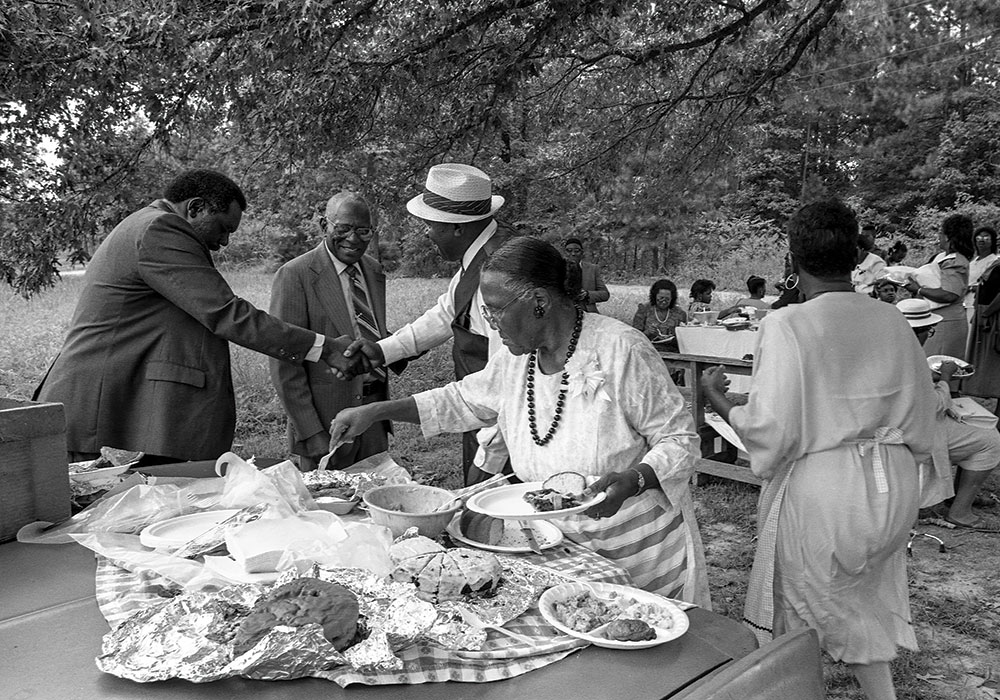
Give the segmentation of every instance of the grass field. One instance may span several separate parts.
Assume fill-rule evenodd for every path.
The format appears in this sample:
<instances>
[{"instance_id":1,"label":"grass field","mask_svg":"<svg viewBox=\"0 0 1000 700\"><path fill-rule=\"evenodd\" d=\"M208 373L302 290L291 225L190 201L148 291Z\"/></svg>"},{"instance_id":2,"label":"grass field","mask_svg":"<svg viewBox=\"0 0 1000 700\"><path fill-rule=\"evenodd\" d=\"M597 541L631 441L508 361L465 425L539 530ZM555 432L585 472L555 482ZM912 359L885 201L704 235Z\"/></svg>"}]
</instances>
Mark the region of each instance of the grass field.
<instances>
[{"instance_id":1,"label":"grass field","mask_svg":"<svg viewBox=\"0 0 1000 700\"><path fill-rule=\"evenodd\" d=\"M1000 698L997 683L1000 670L1000 538L995 535L945 532L932 528L949 542L948 552L938 553L929 542L918 543L910 568L912 606L921 652L903 654L893 665L899 697L911 700ZM27 399L58 349L71 317L81 278L69 276L28 302L5 290L0 297L0 395ZM715 611L739 619L752 560L756 488L732 482L718 482L694 488L697 512L705 547ZM243 456L285 456L283 413L268 380L266 357L233 346L234 381L238 404L238 421L235 451ZM446 436L424 441L417 426L398 425L390 453L420 481L452 487L460 482L460 437ZM446 280L392 279L388 289L388 323L394 329L423 312L445 288ZM401 377L392 377L392 392L396 397L443 384L452 378L450 343L413 362ZM265 309L269 299L270 275L252 270L226 273L236 292ZM647 300L647 283L633 286L612 285L612 300L601 307L602 312L629 322L638 302ZM840 699L862 698L852 677L841 664L825 663L828 697ZM715 305L719 309L734 300L736 293L718 293Z\"/></svg>"}]
</instances>

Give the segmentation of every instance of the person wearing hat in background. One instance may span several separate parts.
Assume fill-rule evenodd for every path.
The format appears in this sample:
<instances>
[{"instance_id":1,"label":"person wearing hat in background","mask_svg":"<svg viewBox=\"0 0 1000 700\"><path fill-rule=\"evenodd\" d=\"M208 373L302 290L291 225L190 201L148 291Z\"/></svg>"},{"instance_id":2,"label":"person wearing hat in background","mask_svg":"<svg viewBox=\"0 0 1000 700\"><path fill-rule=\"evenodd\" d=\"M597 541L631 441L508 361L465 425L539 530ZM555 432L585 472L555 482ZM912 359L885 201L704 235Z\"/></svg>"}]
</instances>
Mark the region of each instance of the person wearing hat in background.
<instances>
[{"instance_id":1,"label":"person wearing hat in background","mask_svg":"<svg viewBox=\"0 0 1000 700\"><path fill-rule=\"evenodd\" d=\"M749 296L740 299L732 306L719 312L719 318L720 320L738 313L744 307L753 307L759 310L758 314L758 318L771 309L771 305L763 300L766 289L766 280L756 275L752 275L746 280Z\"/></svg>"},{"instance_id":2,"label":"person wearing hat in background","mask_svg":"<svg viewBox=\"0 0 1000 700\"><path fill-rule=\"evenodd\" d=\"M460 262L461 266L433 307L416 319L374 344L361 340L352 348L361 347L374 366L378 366L417 356L453 338L453 356L456 378L461 379L484 368L491 353L502 346L499 335L484 318L482 311L483 302L479 287L480 268L489 255L503 243L494 216L504 203L504 197L492 193L492 180L483 170L464 164L446 163L430 167L424 191L406 202L409 213L423 222L431 240L445 260ZM507 453L495 427L463 434L463 470L466 483L474 483L503 468ZM475 464L481 440L484 448Z\"/></svg>"},{"instance_id":3,"label":"person wearing hat in background","mask_svg":"<svg viewBox=\"0 0 1000 700\"><path fill-rule=\"evenodd\" d=\"M568 286L573 292L575 301L581 305L587 312L598 313L596 303L608 301L610 297L610 292L601 278L597 265L583 261L583 245L581 239L572 236L564 241L564 250L567 261Z\"/></svg>"},{"instance_id":4,"label":"person wearing hat in background","mask_svg":"<svg viewBox=\"0 0 1000 700\"><path fill-rule=\"evenodd\" d=\"M991 523L973 511L974 500L994 469L1000 464L1000 435L995 428L980 427L960 420L954 409L949 383L959 368L955 362L945 361L935 370L931 370L937 401L937 427L931 463L921 464L921 509L929 509L928 515L939 517L959 528L997 530L1000 523ZM933 312L927 300L911 298L900 301L896 306L903 314L922 346L934 333L935 327L943 318ZM954 480L951 471L952 464L958 468Z\"/></svg>"},{"instance_id":5,"label":"person wearing hat in background","mask_svg":"<svg viewBox=\"0 0 1000 700\"><path fill-rule=\"evenodd\" d=\"M373 217L368 203L357 194L342 191L329 199L319 225L326 237L318 246L283 265L273 278L270 313L283 320L334 337L343 335L376 341L387 335L385 310L386 280L380 264L365 252L373 236ZM271 380L288 416L289 450L299 456L300 470L316 469L319 461L328 451L330 440L328 429L333 418L341 409L388 398L387 376L383 368L339 382L315 366L298 365L272 360L270 364ZM378 422L356 440L337 449L327 466L332 469L343 469L366 457L387 450L389 422ZM406 367L403 360L389 366L398 373Z\"/></svg>"}]
</instances>

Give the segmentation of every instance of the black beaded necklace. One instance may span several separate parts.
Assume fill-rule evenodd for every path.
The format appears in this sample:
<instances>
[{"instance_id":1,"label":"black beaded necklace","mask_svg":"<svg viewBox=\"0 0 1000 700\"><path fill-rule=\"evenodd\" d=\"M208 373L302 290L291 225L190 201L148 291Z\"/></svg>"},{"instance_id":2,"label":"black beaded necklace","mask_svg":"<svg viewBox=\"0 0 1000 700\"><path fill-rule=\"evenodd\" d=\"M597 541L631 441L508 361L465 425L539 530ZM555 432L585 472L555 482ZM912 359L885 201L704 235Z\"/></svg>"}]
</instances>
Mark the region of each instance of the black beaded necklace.
<instances>
[{"instance_id":1,"label":"black beaded necklace","mask_svg":"<svg viewBox=\"0 0 1000 700\"><path fill-rule=\"evenodd\" d=\"M528 419L531 436L536 445L544 446L551 440L561 419L562 412L568 388L569 375L565 368L575 351L581 333L583 320L583 311L577 307L576 319L566 354L566 362L561 376L560 387L557 399L554 418L547 432L544 437L539 437L536 421L534 398L534 382L537 350L533 350L529 357L527 369L526 384L526 399L528 411Z\"/></svg>"}]
</instances>

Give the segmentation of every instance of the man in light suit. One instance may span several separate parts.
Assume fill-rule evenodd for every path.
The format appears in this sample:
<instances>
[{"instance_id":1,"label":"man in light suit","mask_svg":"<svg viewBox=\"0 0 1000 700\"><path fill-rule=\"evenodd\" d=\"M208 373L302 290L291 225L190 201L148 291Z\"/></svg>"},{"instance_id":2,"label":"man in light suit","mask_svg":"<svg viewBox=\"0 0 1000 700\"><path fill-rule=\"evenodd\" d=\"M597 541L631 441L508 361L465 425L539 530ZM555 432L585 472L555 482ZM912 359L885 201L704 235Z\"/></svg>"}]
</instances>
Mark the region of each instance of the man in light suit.
<instances>
[{"instance_id":1,"label":"man in light suit","mask_svg":"<svg viewBox=\"0 0 1000 700\"><path fill-rule=\"evenodd\" d=\"M462 263L436 304L418 318L374 344L359 342L350 349L366 355L374 366L406 358L413 358L451 339L456 378L460 379L485 367L490 355L503 346L498 331L491 326L482 314L483 302L479 287L479 275L482 264L504 242L493 215L504 205L504 197L492 193L492 179L477 167L456 163L445 163L430 167L423 192L407 201L407 211L426 225L428 236L444 259ZM479 431L465 432L463 442L463 470L466 484L474 483L505 467L507 451L498 430L493 426Z\"/></svg>"},{"instance_id":2,"label":"man in light suit","mask_svg":"<svg viewBox=\"0 0 1000 700\"><path fill-rule=\"evenodd\" d=\"M355 338L364 338L367 329L364 315L370 311L377 334L367 339L374 341L386 336L385 303L385 276L379 263L365 253L373 234L371 211L366 201L353 193L343 192L330 198L320 224L326 238L314 249L288 262L277 271L273 281L270 312L279 318L329 336L349 335ZM386 374L378 371L344 381L333 378L330 373L272 360L270 364L272 382L288 416L289 451L299 456L300 469L315 469L320 458L327 454L330 437L328 430L333 417L342 409L388 398ZM337 449L327 467L342 469L366 457L387 450L389 422L379 422L361 436ZM392 369L401 371L401 367L394 364Z\"/></svg>"},{"instance_id":3,"label":"man in light suit","mask_svg":"<svg viewBox=\"0 0 1000 700\"><path fill-rule=\"evenodd\" d=\"M235 295L212 261L211 252L225 246L239 225L247 202L240 188L227 176L211 170L190 170L175 178L161 198L123 220L98 247L84 275L83 286L67 338L32 398L65 404L69 460L80 461L97 457L102 446L145 452L147 463L214 459L231 448L236 418L229 352L230 341L295 365L307 362L327 372L326 362L346 376L366 369L343 356L352 339L327 337L277 319Z\"/></svg>"},{"instance_id":4,"label":"man in light suit","mask_svg":"<svg viewBox=\"0 0 1000 700\"><path fill-rule=\"evenodd\" d=\"M568 264L568 282L572 289L576 289L575 299L587 312L598 313L596 303L607 301L610 297L609 290L601 278L598 267L592 263L583 261L583 246L580 238L572 237L565 240L564 247Z\"/></svg>"}]
</instances>

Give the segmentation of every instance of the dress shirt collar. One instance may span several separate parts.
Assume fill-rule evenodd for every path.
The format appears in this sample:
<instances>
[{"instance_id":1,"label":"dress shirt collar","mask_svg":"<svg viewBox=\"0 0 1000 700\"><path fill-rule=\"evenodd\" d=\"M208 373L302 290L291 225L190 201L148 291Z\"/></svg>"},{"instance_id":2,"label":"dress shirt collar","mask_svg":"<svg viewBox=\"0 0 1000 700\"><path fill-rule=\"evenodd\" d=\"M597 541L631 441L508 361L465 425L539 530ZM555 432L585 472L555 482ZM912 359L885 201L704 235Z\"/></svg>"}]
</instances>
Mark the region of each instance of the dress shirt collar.
<instances>
[{"instance_id":1,"label":"dress shirt collar","mask_svg":"<svg viewBox=\"0 0 1000 700\"><path fill-rule=\"evenodd\" d=\"M472 262L478 253L497 230L498 226L496 221L492 220L464 253L462 259L462 271L466 270Z\"/></svg>"},{"instance_id":2,"label":"dress shirt collar","mask_svg":"<svg viewBox=\"0 0 1000 700\"><path fill-rule=\"evenodd\" d=\"M336 257L329 248L329 247L324 240L323 245L335 268L338 275L342 275L351 265L348 265ZM363 272L361 269L360 262L355 264L359 271L363 277Z\"/></svg>"}]
</instances>

